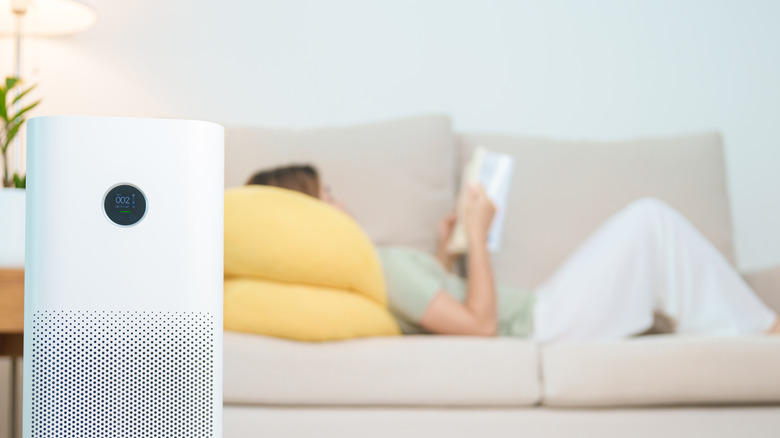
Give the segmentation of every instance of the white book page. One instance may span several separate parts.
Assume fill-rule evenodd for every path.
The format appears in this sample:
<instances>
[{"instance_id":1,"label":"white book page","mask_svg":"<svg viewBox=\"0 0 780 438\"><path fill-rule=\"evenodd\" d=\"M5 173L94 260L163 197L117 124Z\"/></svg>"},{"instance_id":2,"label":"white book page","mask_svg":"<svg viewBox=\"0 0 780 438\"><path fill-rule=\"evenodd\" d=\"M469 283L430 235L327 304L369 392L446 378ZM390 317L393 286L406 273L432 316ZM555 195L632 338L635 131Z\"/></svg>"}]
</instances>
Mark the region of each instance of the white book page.
<instances>
[{"instance_id":1,"label":"white book page","mask_svg":"<svg viewBox=\"0 0 780 438\"><path fill-rule=\"evenodd\" d=\"M479 182L484 188L487 195L496 207L496 214L490 228L487 245L490 251L495 252L500 250L504 224L507 199L514 165L514 159L511 155L492 152L483 147L477 147L471 160L464 170L464 191L466 182ZM458 212L459 216L451 239L448 246L449 251L454 254L462 254L468 252L468 242L462 217L463 211L463 192L458 198Z\"/></svg>"},{"instance_id":2,"label":"white book page","mask_svg":"<svg viewBox=\"0 0 780 438\"><path fill-rule=\"evenodd\" d=\"M485 189L487 195L496 207L496 213L489 231L488 240L488 248L492 253L500 250L504 227L506 207L514 164L514 159L512 156L485 150L478 179Z\"/></svg>"}]
</instances>

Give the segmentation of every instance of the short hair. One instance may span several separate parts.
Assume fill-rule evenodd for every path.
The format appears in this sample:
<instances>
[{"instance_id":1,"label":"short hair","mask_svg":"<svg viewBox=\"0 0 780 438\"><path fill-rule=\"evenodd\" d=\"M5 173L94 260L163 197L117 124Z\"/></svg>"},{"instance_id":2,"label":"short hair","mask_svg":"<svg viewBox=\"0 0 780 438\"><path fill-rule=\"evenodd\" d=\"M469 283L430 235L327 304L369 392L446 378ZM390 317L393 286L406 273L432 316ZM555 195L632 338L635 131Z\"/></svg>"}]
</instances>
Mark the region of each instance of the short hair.
<instances>
[{"instance_id":1,"label":"short hair","mask_svg":"<svg viewBox=\"0 0 780 438\"><path fill-rule=\"evenodd\" d=\"M245 185L264 185L280 187L300 192L316 198L320 198L320 183L318 171L313 165L289 165L257 172L248 179Z\"/></svg>"}]
</instances>

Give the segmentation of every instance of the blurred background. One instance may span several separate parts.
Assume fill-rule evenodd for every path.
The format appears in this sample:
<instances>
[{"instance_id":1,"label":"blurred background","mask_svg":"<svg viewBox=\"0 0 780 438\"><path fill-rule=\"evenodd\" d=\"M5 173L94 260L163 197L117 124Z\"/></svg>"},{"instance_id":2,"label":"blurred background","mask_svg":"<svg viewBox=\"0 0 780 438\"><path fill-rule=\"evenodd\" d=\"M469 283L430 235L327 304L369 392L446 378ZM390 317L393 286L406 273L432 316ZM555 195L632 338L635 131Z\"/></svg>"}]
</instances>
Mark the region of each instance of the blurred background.
<instances>
[{"instance_id":1,"label":"blurred background","mask_svg":"<svg viewBox=\"0 0 780 438\"><path fill-rule=\"evenodd\" d=\"M546 0L414 0L372 1L346 0L196 0L134 1L88 0L99 14L95 26L75 35L56 38L25 38L22 75L28 83L40 84L33 97L44 100L32 115L97 115L195 118L229 124L302 127L355 123L429 113L450 114L456 131L507 133L569 139L602 140L673 135L719 129L724 135L739 268L750 271L780 263L780 30L780 2L772 0ZM13 38L0 38L0 74L13 75Z\"/></svg>"}]
</instances>

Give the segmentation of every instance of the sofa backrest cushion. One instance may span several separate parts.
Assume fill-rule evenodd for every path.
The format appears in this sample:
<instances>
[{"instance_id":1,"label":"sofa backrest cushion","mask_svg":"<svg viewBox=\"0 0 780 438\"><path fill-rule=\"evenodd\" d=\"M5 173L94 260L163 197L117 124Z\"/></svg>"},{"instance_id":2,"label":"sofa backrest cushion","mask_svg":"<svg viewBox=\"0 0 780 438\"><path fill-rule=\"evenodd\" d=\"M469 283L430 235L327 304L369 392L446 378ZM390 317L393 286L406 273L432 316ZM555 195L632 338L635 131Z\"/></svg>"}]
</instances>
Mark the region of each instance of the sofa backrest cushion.
<instances>
[{"instance_id":1,"label":"sofa backrest cushion","mask_svg":"<svg viewBox=\"0 0 780 438\"><path fill-rule=\"evenodd\" d=\"M332 127L300 130L247 127L228 127L226 131L225 182L227 187L242 185L256 170L293 163L311 163L319 168L324 184L330 187L334 196L346 202L347 208L364 228L374 243L381 245L404 245L427 251L434 251L436 222L452 208L455 191L454 169L456 146L449 119L444 116L425 116L414 118L346 127Z\"/></svg>"},{"instance_id":2,"label":"sofa backrest cushion","mask_svg":"<svg viewBox=\"0 0 780 438\"><path fill-rule=\"evenodd\" d=\"M511 136L466 134L459 137L459 167L467 160L476 146L481 145L491 150L512 154L515 158L515 167L510 190L502 248L493 258L498 280L517 287L533 288L543 282L586 237L608 218L633 200L648 196L662 199L684 215L733 263L732 227L721 136L715 133L682 137L614 142L586 142L546 140Z\"/></svg>"}]
</instances>

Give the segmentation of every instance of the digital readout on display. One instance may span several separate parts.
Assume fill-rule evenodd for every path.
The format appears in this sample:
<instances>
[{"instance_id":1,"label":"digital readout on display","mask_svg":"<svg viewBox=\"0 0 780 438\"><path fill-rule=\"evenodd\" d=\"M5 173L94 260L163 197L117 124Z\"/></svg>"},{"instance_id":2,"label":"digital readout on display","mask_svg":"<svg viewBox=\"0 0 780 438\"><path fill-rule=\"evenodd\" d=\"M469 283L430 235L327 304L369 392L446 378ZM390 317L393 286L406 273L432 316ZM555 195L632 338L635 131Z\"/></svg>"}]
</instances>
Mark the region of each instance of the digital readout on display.
<instances>
[{"instance_id":1,"label":"digital readout on display","mask_svg":"<svg viewBox=\"0 0 780 438\"><path fill-rule=\"evenodd\" d=\"M131 185L123 184L114 187L107 192L104 201L104 208L106 215L110 220L119 225L126 226L132 225L138 222L145 216L147 204L144 194L137 188Z\"/></svg>"}]
</instances>

